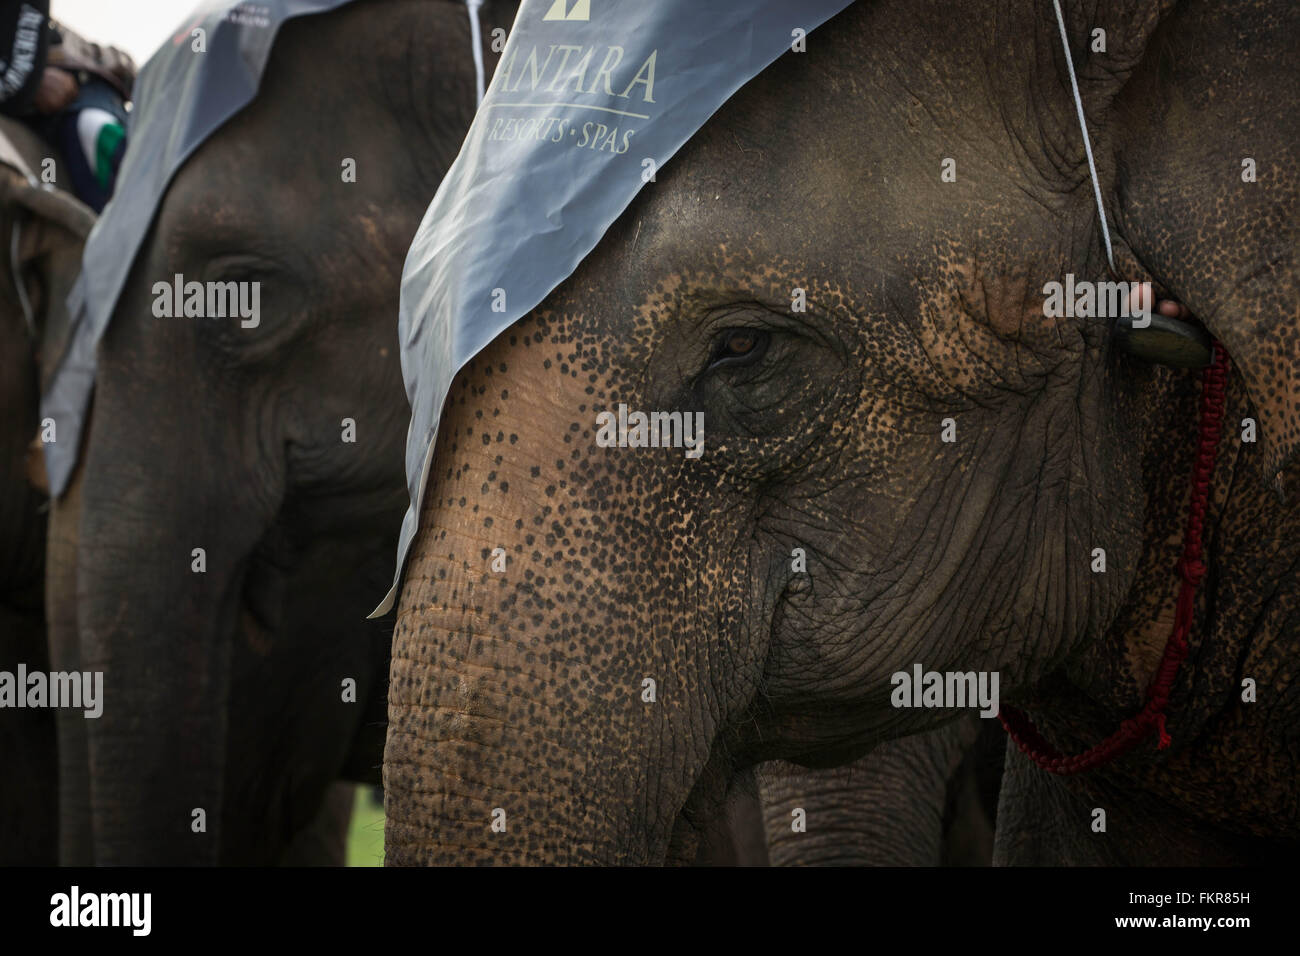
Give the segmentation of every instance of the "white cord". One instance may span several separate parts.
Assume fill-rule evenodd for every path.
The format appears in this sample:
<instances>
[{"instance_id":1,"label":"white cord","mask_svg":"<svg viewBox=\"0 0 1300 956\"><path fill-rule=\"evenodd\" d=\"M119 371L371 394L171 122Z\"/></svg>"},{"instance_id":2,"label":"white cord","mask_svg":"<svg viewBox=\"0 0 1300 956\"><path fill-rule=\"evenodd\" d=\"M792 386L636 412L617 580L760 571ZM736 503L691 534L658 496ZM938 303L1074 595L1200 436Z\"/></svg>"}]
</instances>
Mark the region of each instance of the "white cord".
<instances>
[{"instance_id":1,"label":"white cord","mask_svg":"<svg viewBox=\"0 0 1300 956\"><path fill-rule=\"evenodd\" d=\"M35 341L38 335L35 320L34 312L27 294L19 257L20 253L21 229L21 218L15 214L11 235L10 250L10 263L12 274L12 278L15 284L20 305L30 335Z\"/></svg>"},{"instance_id":2,"label":"white cord","mask_svg":"<svg viewBox=\"0 0 1300 956\"><path fill-rule=\"evenodd\" d=\"M1068 40L1065 24L1059 0L1053 0L1056 15L1069 70L1070 80L1085 148L1108 261L1112 272L1116 272L1110 236L1092 151Z\"/></svg>"},{"instance_id":3,"label":"white cord","mask_svg":"<svg viewBox=\"0 0 1300 956\"><path fill-rule=\"evenodd\" d=\"M475 66L476 80L477 105L481 105L485 94L485 71L482 52L479 13L483 0L465 0L470 22L472 51Z\"/></svg>"}]
</instances>

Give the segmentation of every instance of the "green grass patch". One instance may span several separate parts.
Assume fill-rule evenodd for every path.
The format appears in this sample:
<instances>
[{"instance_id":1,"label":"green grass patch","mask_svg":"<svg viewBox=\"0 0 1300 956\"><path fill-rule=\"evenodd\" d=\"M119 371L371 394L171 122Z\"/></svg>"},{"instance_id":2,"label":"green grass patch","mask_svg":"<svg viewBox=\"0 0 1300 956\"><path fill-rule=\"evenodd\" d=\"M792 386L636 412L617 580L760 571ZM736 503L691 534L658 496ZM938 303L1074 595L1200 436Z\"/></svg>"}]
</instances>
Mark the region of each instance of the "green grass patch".
<instances>
[{"instance_id":1,"label":"green grass patch","mask_svg":"<svg viewBox=\"0 0 1300 956\"><path fill-rule=\"evenodd\" d=\"M358 787L348 834L347 851L347 863L349 867L383 865L384 838L383 834L385 817L383 808L372 799L370 788Z\"/></svg>"}]
</instances>

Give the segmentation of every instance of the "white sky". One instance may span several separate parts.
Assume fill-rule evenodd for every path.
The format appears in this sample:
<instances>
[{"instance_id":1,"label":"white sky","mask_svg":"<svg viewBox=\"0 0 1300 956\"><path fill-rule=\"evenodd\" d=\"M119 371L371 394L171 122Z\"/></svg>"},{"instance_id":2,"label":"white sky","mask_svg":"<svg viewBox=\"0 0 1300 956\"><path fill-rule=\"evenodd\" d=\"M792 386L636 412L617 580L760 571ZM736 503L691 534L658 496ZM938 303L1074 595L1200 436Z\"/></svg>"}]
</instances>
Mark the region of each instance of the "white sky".
<instances>
[{"instance_id":1,"label":"white sky","mask_svg":"<svg viewBox=\"0 0 1300 956\"><path fill-rule=\"evenodd\" d=\"M127 51L140 67L161 43L188 22L188 15L200 5L200 0L51 0L50 14L92 41L115 46Z\"/></svg>"}]
</instances>

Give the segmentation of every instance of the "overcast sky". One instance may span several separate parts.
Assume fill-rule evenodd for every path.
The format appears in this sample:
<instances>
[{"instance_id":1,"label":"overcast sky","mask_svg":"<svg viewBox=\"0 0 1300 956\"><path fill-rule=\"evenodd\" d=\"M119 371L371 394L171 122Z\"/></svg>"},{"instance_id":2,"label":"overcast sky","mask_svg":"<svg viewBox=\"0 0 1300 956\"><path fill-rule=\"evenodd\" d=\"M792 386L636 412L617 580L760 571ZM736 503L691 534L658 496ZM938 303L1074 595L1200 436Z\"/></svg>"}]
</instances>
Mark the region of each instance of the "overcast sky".
<instances>
[{"instance_id":1,"label":"overcast sky","mask_svg":"<svg viewBox=\"0 0 1300 956\"><path fill-rule=\"evenodd\" d=\"M116 46L127 51L141 67L161 42L188 22L187 15L201 4L198 0L51 0L51 14L91 40Z\"/></svg>"}]
</instances>

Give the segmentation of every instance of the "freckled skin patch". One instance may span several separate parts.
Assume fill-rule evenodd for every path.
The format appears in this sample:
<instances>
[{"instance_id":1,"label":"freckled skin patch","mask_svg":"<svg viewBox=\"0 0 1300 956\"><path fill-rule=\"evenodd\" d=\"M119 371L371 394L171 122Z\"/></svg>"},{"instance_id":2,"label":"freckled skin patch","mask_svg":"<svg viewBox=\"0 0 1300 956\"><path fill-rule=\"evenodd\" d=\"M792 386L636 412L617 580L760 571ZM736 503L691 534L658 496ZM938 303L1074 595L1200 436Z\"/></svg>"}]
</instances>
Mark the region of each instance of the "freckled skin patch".
<instances>
[{"instance_id":1,"label":"freckled skin patch","mask_svg":"<svg viewBox=\"0 0 1300 956\"><path fill-rule=\"evenodd\" d=\"M1087 172L1064 76L1047 67L1060 52L1050 5L1004 11L1008 49L987 50L964 10L922 13L858 5L838 17L805 54L785 58L735 96L639 197L570 280L461 370L447 402L395 630L387 765L389 862L683 862L735 770L777 757L817 766L847 762L878 741L937 727L952 712L891 708L889 676L898 669L999 670L1003 699L1023 705L1067 751L1096 743L1136 710L1167 633L1198 405L1195 374L1145 367L1111 351L1103 321L1043 317L1041 289L1048 280L1106 277ZM1177 748L1155 757L1149 747L1086 780L1023 789L1013 815L1022 834L1060 805L1057 791L1150 818L1147 806L1163 806L1178 826L1109 835L1115 860L1192 861L1208 845L1248 859L1264 838L1297 839L1294 662L1296 511L1273 498L1263 454L1225 437L1209 524L1210 565L1189 660L1169 711ZM698 462L674 450L596 448L594 414L622 402L634 410L703 410L707 450ZM759 328L772 336L762 363L706 372L724 328ZM1148 269L1126 226L1115 235L1123 276L1182 292ZM1075 860L1089 837L1085 817L1041 852ZM1233 682L1247 670L1268 688L1269 704L1240 706ZM1228 422L1250 415L1249 373L1228 388ZM1116 44L1146 42L1156 22L1136 11ZM1120 132L1098 121L1108 138L1101 173L1111 183ZM1142 58L1117 48L1112 93ZM789 566L793 547L808 550L808 577L796 582ZM489 554L498 545L512 556L506 574L489 573ZM940 158L956 154L958 182L940 183ZM657 680L658 702L640 701L641 678ZM511 817L505 834L489 830L494 807ZM1092 548L1106 549L1107 573L1091 573ZM808 313L791 312L792 288L805 289ZM957 421L957 442L939 441L943 418Z\"/></svg>"}]
</instances>

